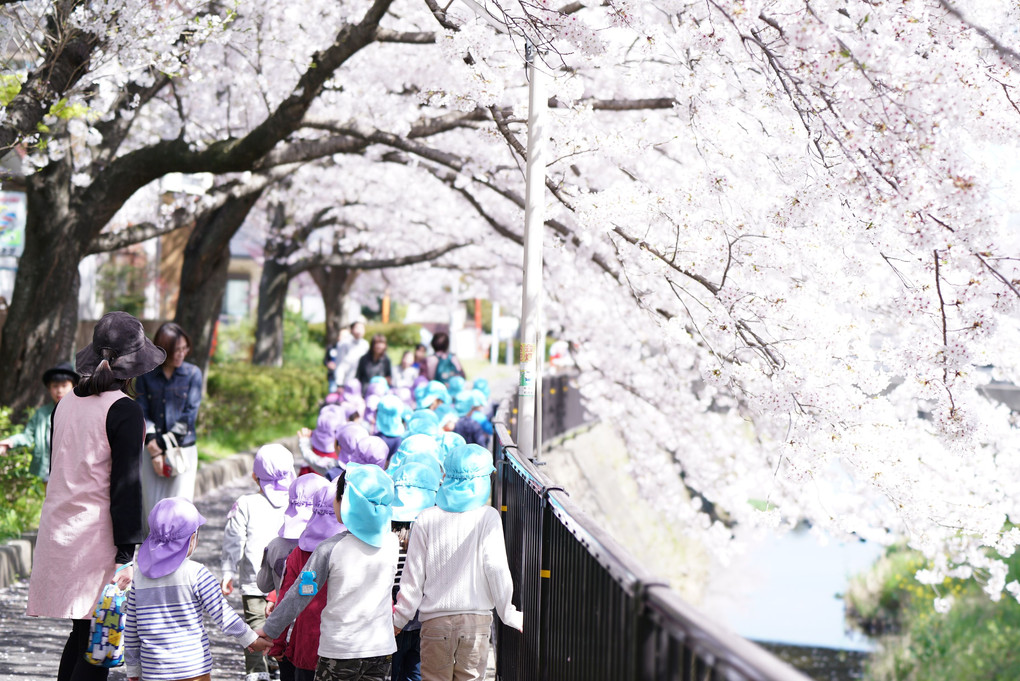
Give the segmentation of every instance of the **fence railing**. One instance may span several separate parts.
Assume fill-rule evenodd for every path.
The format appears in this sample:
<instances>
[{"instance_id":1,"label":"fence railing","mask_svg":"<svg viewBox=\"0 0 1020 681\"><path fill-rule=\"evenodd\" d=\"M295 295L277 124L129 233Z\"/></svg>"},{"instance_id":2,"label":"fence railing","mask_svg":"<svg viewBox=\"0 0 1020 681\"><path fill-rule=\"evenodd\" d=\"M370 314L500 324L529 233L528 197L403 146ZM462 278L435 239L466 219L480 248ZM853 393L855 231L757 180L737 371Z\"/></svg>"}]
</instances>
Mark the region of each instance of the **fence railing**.
<instances>
[{"instance_id":1,"label":"fence railing","mask_svg":"<svg viewBox=\"0 0 1020 681\"><path fill-rule=\"evenodd\" d=\"M515 604L525 613L523 634L496 622L496 679L508 681L810 681L804 675L752 643L719 626L681 600L668 586L651 575L624 549L569 500L568 492L551 484L531 461L520 458L507 426L514 420L509 400L497 412L493 451L497 471L492 500L502 515L507 551L515 588ZM552 382L546 379L543 400L543 438L547 440L581 425L584 415L569 377L558 377Z\"/></svg>"}]
</instances>

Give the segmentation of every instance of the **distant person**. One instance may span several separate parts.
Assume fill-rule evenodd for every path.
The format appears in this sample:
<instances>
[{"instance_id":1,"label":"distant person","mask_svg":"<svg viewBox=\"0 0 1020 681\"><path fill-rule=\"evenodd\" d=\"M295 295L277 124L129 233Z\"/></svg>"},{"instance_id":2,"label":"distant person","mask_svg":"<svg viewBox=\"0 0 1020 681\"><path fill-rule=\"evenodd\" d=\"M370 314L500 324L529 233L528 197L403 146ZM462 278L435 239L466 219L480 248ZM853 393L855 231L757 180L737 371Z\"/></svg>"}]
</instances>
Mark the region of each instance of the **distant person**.
<instances>
[{"instance_id":1,"label":"distant person","mask_svg":"<svg viewBox=\"0 0 1020 681\"><path fill-rule=\"evenodd\" d=\"M425 363L428 355L428 348L424 343L420 343L415 346L413 353L413 362L412 366L419 371L419 375L424 372Z\"/></svg>"},{"instance_id":2,"label":"distant person","mask_svg":"<svg viewBox=\"0 0 1020 681\"><path fill-rule=\"evenodd\" d=\"M373 378L381 377L386 380L387 385L391 385L393 376L392 364L386 353L387 341L385 334L375 334L372 338L369 352L365 353L358 362L356 370L355 377L361 384L367 395L369 385Z\"/></svg>"},{"instance_id":3,"label":"distant person","mask_svg":"<svg viewBox=\"0 0 1020 681\"><path fill-rule=\"evenodd\" d=\"M420 369L415 364L415 353L410 350L406 350L402 355L400 363L393 373L393 380L392 387L395 389L404 388L411 389L415 383L420 374Z\"/></svg>"},{"instance_id":4,"label":"distant person","mask_svg":"<svg viewBox=\"0 0 1020 681\"><path fill-rule=\"evenodd\" d=\"M46 482L50 475L51 425L51 416L57 404L68 393L77 385L80 377L68 362L63 362L45 371L42 380L53 402L38 407L29 420L23 432L0 441L0 456L10 449L25 447L32 449L32 458L28 468L30 474Z\"/></svg>"},{"instance_id":5,"label":"distant person","mask_svg":"<svg viewBox=\"0 0 1020 681\"><path fill-rule=\"evenodd\" d=\"M202 375L198 367L184 360L191 349L190 338L180 326L170 321L160 326L153 338L153 343L166 352L166 360L162 365L138 378L135 387L137 400L142 409L146 421L145 452L141 468L144 514L146 517L158 500L178 496L192 501L197 469L196 419L202 398ZM168 467L165 455L167 434L172 434L182 451L185 463L181 470L173 470Z\"/></svg>"},{"instance_id":6,"label":"distant person","mask_svg":"<svg viewBox=\"0 0 1020 681\"><path fill-rule=\"evenodd\" d=\"M131 380L164 363L166 353L147 339L140 321L124 311L106 313L94 328L92 343L77 353L76 366L83 379L61 399L54 411L51 444L51 473L41 514L28 593L28 616L70 619L73 623L57 672L57 681L104 681L109 670L89 664L84 658L90 636L90 618L98 596L105 583L116 583L125 590L133 579L132 559L136 545L143 540L139 455L143 449L145 422L140 406L124 392Z\"/></svg>"},{"instance_id":7,"label":"distant person","mask_svg":"<svg viewBox=\"0 0 1020 681\"><path fill-rule=\"evenodd\" d=\"M363 321L355 321L350 326L350 332L348 338L342 338L333 346L327 349L324 364L329 371L328 384L328 393L337 392L338 387L344 385L349 379L353 378L360 359L369 349L369 344L364 338L366 328Z\"/></svg>"},{"instance_id":8,"label":"distant person","mask_svg":"<svg viewBox=\"0 0 1020 681\"><path fill-rule=\"evenodd\" d=\"M431 381L435 380L447 385L454 376L464 377L465 373L459 359L449 351L450 341L449 335L443 331L433 335L432 342L434 354L426 359L426 365L423 374Z\"/></svg>"}]
</instances>

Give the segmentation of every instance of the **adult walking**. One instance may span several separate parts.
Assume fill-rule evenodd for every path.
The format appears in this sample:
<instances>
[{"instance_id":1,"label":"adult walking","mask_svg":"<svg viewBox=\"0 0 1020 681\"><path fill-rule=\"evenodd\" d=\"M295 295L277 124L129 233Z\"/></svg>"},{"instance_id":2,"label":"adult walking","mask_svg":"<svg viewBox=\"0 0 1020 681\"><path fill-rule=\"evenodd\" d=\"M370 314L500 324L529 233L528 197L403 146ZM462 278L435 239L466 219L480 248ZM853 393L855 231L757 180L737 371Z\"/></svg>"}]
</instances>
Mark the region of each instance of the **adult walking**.
<instances>
[{"instance_id":1,"label":"adult walking","mask_svg":"<svg viewBox=\"0 0 1020 681\"><path fill-rule=\"evenodd\" d=\"M28 596L27 615L72 619L72 630L65 645L58 670L58 681L106 680L108 670L85 662L91 611L105 583L115 583L126 589L133 577L133 568L117 569L131 561L136 545L143 540L139 456L143 446L145 422L139 405L126 394L132 380L164 362L165 352L146 339L141 323L126 312L110 312L101 319L94 330L93 341L76 355L77 370L83 378L72 392L63 397L53 412L51 473L41 515Z\"/></svg>"},{"instance_id":2,"label":"adult walking","mask_svg":"<svg viewBox=\"0 0 1020 681\"><path fill-rule=\"evenodd\" d=\"M160 326L153 338L154 344L165 351L166 359L162 364L139 378L136 385L137 399L145 418L145 450L142 461L143 517L147 517L153 506L161 499L178 496L193 500L197 463L197 452L195 426L202 395L202 373L196 366L184 361L191 348L190 338L178 324L169 321ZM167 465L167 434L172 434L182 452L183 464L174 469Z\"/></svg>"},{"instance_id":3,"label":"adult walking","mask_svg":"<svg viewBox=\"0 0 1020 681\"><path fill-rule=\"evenodd\" d=\"M328 393L334 393L341 389L349 379L353 378L359 361L369 350L369 344L364 338L366 330L364 322L355 320L350 326L350 335L333 346L327 349L324 364L329 372Z\"/></svg>"},{"instance_id":4,"label":"adult walking","mask_svg":"<svg viewBox=\"0 0 1020 681\"><path fill-rule=\"evenodd\" d=\"M363 355L358 362L355 376L362 386L363 392L368 393L371 378L380 377L386 378L387 384L392 384L393 374L392 364L386 353L387 341L385 334L377 334L372 337L371 350Z\"/></svg>"},{"instance_id":5,"label":"adult walking","mask_svg":"<svg viewBox=\"0 0 1020 681\"><path fill-rule=\"evenodd\" d=\"M434 352L433 356L426 357L425 368L422 374L431 381L440 381L446 386L454 376L464 377L465 373L459 359L449 351L450 343L450 336L445 332L439 332L434 335L431 342Z\"/></svg>"}]
</instances>

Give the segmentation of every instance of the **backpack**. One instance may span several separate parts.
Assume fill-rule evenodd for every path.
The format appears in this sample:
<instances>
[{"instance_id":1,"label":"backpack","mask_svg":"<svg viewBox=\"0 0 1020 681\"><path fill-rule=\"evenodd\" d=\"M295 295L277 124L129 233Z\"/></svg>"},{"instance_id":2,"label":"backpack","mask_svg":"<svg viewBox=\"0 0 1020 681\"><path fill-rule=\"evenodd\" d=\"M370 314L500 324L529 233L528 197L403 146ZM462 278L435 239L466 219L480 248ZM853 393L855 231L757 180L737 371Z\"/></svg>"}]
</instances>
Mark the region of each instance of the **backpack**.
<instances>
[{"instance_id":1,"label":"backpack","mask_svg":"<svg viewBox=\"0 0 1020 681\"><path fill-rule=\"evenodd\" d=\"M463 372L455 365L451 354L447 354L439 359L435 373L435 380L442 382L444 385L448 385L449 380L455 376L463 376Z\"/></svg>"}]
</instances>

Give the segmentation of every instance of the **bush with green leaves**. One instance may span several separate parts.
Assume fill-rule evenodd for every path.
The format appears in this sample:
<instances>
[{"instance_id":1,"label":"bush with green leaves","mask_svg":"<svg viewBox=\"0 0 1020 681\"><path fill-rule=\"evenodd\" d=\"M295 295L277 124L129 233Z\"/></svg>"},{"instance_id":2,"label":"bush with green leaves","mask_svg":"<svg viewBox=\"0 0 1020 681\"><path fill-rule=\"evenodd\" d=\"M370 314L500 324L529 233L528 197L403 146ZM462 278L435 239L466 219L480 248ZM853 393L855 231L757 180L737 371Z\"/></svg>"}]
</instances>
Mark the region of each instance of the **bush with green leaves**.
<instances>
[{"instance_id":1,"label":"bush with green leaves","mask_svg":"<svg viewBox=\"0 0 1020 681\"><path fill-rule=\"evenodd\" d=\"M380 333L386 336L388 345L392 348L403 348L408 349L413 348L421 342L421 325L415 324L391 323L386 324L378 323L371 323L366 326L366 338L370 339L375 335Z\"/></svg>"},{"instance_id":2,"label":"bush with green leaves","mask_svg":"<svg viewBox=\"0 0 1020 681\"><path fill-rule=\"evenodd\" d=\"M970 580L948 579L937 585L923 585L917 581L916 572L928 566L920 554L902 547L893 547L866 573L854 579L845 597L849 622L868 633L881 633L878 648L867 664L865 678L874 681L1011 681L1020 678L1020 603L1007 593L995 602L981 589L982 575ZM1007 560L1009 567L1006 583L1020 577L1020 555L1015 554Z\"/></svg>"},{"instance_id":3,"label":"bush with green leaves","mask_svg":"<svg viewBox=\"0 0 1020 681\"><path fill-rule=\"evenodd\" d=\"M280 436L277 432L283 429L285 435L299 425L314 425L320 402L325 393L325 377L321 368L281 367L264 367L239 363L212 366L209 371L206 395L203 400L197 422L200 450L204 440L215 440L238 451L247 450Z\"/></svg>"},{"instance_id":4,"label":"bush with green leaves","mask_svg":"<svg viewBox=\"0 0 1020 681\"><path fill-rule=\"evenodd\" d=\"M7 451L6 455L0 458L0 494L2 501L0 508L0 539L15 537L26 531L37 527L45 490L44 484L39 478L29 473L29 467L32 457L32 451L26 448L20 448ZM12 425L10 421L10 409L0 406L0 439L4 439L21 431L23 427Z\"/></svg>"}]
</instances>

